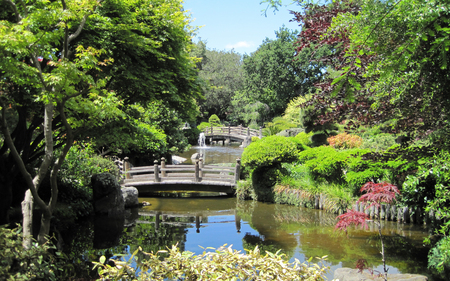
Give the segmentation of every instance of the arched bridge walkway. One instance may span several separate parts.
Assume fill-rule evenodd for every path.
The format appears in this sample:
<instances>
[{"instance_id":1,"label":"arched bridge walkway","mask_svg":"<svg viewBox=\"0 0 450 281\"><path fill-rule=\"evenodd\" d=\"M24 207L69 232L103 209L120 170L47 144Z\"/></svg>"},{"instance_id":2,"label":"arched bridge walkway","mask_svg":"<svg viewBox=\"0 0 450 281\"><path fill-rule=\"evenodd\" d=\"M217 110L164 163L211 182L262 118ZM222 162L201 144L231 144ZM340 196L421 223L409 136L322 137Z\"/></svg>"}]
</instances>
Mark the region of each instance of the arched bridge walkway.
<instances>
[{"instance_id":1,"label":"arched bridge walkway","mask_svg":"<svg viewBox=\"0 0 450 281\"><path fill-rule=\"evenodd\" d=\"M215 127L211 126L204 129L203 133L210 144L215 141L223 141L224 144L232 142L232 141L237 142L241 142L243 147L244 147L251 143L251 137L257 137L262 138L262 127L258 130L252 129L245 127L239 126L231 127L233 126L223 127Z\"/></svg>"},{"instance_id":2,"label":"arched bridge walkway","mask_svg":"<svg viewBox=\"0 0 450 281\"><path fill-rule=\"evenodd\" d=\"M139 192L139 196L144 196L149 193L161 191L196 191L219 192L225 193L233 196L235 187L240 175L240 159L237 159L234 168L231 163L225 166L211 165L203 165L203 159L197 159L195 165L166 165L164 157L159 165L156 159L153 166L131 167L129 162L125 161L125 171L126 178L122 186L133 186L137 188Z\"/></svg>"}]
</instances>

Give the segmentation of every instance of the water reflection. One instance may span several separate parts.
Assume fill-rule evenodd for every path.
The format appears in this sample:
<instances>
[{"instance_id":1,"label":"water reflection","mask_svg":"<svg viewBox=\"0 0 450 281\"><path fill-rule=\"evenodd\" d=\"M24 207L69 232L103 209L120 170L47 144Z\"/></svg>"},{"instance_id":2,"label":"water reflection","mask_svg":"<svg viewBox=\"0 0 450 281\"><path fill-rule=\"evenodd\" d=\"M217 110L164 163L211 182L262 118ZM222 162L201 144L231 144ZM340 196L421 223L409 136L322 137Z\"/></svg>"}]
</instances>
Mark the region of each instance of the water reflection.
<instances>
[{"instance_id":1,"label":"water reflection","mask_svg":"<svg viewBox=\"0 0 450 281\"><path fill-rule=\"evenodd\" d=\"M233 244L233 248L239 250L252 249L257 245L263 251L275 252L280 249L291 261L295 258L304 261L312 257L328 256L329 265L334 269L341 267L353 267L358 259L366 259L373 268L381 267L381 259L378 235L375 226L369 224L369 229L352 229L346 234L334 231L335 215L318 210L298 208L293 206L244 201L240 201L232 198L142 198L152 204L139 210L139 220L133 231L127 234L139 243L144 243L146 250L156 251L177 243L181 249L201 254L203 247L218 247L225 244ZM401 272L426 274L426 254L428 249L422 245L423 237L427 236L427 230L417 226L386 221L383 225L383 234L386 238L387 263L391 274ZM327 278L332 279L332 272ZM134 249L139 245L129 247Z\"/></svg>"},{"instance_id":2,"label":"water reflection","mask_svg":"<svg viewBox=\"0 0 450 281\"><path fill-rule=\"evenodd\" d=\"M304 261L312 257L328 256L328 264L333 270L340 267L353 267L358 259L366 259L373 268L381 269L381 259L378 235L374 225L369 225L369 229L351 229L347 234L334 231L335 215L318 210L301 208L287 205L271 204L249 201L240 201L233 198L224 198L220 197L208 198L140 198L152 205L137 209L133 214L134 226L127 228L115 246L101 251L93 250L94 231L101 231L90 222L85 230L79 226L72 232L73 240L67 250L73 252L84 252L83 256L90 260L98 260L98 256L105 253L128 254L132 253L140 246L147 252L155 252L177 244L182 251L186 250L199 254L205 250L199 246L217 248L225 244L232 245L236 250L252 249L257 245L263 251L275 252L280 249L292 262L294 258ZM389 273L397 272L427 274L426 263L427 248L422 245L423 237L428 235L427 230L414 225L385 222L383 225ZM334 275L331 271L327 276L330 281Z\"/></svg>"}]
</instances>

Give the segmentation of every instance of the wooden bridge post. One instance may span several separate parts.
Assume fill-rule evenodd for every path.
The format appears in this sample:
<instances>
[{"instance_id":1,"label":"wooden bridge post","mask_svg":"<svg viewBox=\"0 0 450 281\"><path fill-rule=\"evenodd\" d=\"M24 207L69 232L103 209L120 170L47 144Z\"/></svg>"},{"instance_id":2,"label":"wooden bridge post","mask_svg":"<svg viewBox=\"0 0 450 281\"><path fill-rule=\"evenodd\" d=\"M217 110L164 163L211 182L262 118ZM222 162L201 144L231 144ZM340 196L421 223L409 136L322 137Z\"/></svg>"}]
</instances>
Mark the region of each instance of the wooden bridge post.
<instances>
[{"instance_id":1,"label":"wooden bridge post","mask_svg":"<svg viewBox=\"0 0 450 281\"><path fill-rule=\"evenodd\" d=\"M260 125L259 132L259 138L262 139L262 128Z\"/></svg>"},{"instance_id":2,"label":"wooden bridge post","mask_svg":"<svg viewBox=\"0 0 450 281\"><path fill-rule=\"evenodd\" d=\"M159 177L159 173L158 162L156 159L154 162L154 172L155 182L161 182L161 178Z\"/></svg>"},{"instance_id":3,"label":"wooden bridge post","mask_svg":"<svg viewBox=\"0 0 450 281\"><path fill-rule=\"evenodd\" d=\"M198 158L195 162L195 182L200 182L199 167L199 162Z\"/></svg>"},{"instance_id":4,"label":"wooden bridge post","mask_svg":"<svg viewBox=\"0 0 450 281\"><path fill-rule=\"evenodd\" d=\"M228 125L228 135L232 134L231 133L231 127L232 126Z\"/></svg>"},{"instance_id":5,"label":"wooden bridge post","mask_svg":"<svg viewBox=\"0 0 450 281\"><path fill-rule=\"evenodd\" d=\"M240 172L241 160L239 157L237 160L236 158L235 174L235 183L236 185L239 180L240 178Z\"/></svg>"},{"instance_id":6,"label":"wooden bridge post","mask_svg":"<svg viewBox=\"0 0 450 281\"><path fill-rule=\"evenodd\" d=\"M125 157L124 160L124 168L125 178L127 179L131 179L131 175L128 173L130 169L130 166L129 157Z\"/></svg>"},{"instance_id":7,"label":"wooden bridge post","mask_svg":"<svg viewBox=\"0 0 450 281\"><path fill-rule=\"evenodd\" d=\"M247 127L247 136L250 136L250 129L251 128Z\"/></svg>"},{"instance_id":8,"label":"wooden bridge post","mask_svg":"<svg viewBox=\"0 0 450 281\"><path fill-rule=\"evenodd\" d=\"M211 135L213 135L213 125L211 125Z\"/></svg>"},{"instance_id":9,"label":"wooden bridge post","mask_svg":"<svg viewBox=\"0 0 450 281\"><path fill-rule=\"evenodd\" d=\"M199 161L199 178L200 180L203 176L203 172L202 170L204 165L203 160L203 158L200 158Z\"/></svg>"},{"instance_id":10,"label":"wooden bridge post","mask_svg":"<svg viewBox=\"0 0 450 281\"><path fill-rule=\"evenodd\" d=\"M161 159L161 177L166 177L167 175L165 170L164 170L166 167L165 159L163 156Z\"/></svg>"}]
</instances>

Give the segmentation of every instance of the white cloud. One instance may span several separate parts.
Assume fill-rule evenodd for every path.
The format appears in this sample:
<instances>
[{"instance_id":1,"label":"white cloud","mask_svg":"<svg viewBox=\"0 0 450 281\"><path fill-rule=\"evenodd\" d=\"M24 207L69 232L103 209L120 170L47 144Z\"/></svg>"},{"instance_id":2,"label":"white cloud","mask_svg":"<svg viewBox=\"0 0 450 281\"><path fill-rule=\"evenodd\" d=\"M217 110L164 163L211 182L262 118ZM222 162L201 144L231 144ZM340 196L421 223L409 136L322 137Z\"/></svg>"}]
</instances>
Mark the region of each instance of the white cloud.
<instances>
[{"instance_id":1,"label":"white cloud","mask_svg":"<svg viewBox=\"0 0 450 281\"><path fill-rule=\"evenodd\" d=\"M231 49L246 48L250 48L254 46L255 45L251 42L243 41L241 41L235 44L228 44L224 47L227 49Z\"/></svg>"}]
</instances>

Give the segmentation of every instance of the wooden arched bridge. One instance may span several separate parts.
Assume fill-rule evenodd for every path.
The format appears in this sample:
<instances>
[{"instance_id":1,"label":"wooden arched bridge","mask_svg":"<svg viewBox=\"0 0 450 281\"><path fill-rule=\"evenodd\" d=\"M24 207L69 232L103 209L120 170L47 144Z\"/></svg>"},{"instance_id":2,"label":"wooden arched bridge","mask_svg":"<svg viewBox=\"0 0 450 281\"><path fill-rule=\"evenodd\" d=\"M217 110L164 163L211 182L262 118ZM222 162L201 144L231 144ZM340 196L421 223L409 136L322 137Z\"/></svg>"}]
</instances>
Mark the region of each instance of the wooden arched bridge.
<instances>
[{"instance_id":1,"label":"wooden arched bridge","mask_svg":"<svg viewBox=\"0 0 450 281\"><path fill-rule=\"evenodd\" d=\"M229 143L233 141L236 142L241 142L243 147L244 147L251 143L251 137L257 137L262 138L262 127L258 130L248 128L240 126L236 126L232 127L233 126L223 127L213 127L213 126L205 128L203 131L206 139L211 143L215 141L223 141L223 144Z\"/></svg>"},{"instance_id":2,"label":"wooden arched bridge","mask_svg":"<svg viewBox=\"0 0 450 281\"><path fill-rule=\"evenodd\" d=\"M137 188L139 192L139 196L144 196L149 193L161 191L196 191L219 192L230 195L234 194L234 188L240 176L240 159L237 159L234 168L230 163L226 166L210 165L203 165L203 159L196 159L195 165L166 165L164 158L161 158L161 164L156 159L153 166L131 167L129 162L125 158L125 173L126 177L122 185L125 186L133 186Z\"/></svg>"}]
</instances>

